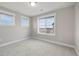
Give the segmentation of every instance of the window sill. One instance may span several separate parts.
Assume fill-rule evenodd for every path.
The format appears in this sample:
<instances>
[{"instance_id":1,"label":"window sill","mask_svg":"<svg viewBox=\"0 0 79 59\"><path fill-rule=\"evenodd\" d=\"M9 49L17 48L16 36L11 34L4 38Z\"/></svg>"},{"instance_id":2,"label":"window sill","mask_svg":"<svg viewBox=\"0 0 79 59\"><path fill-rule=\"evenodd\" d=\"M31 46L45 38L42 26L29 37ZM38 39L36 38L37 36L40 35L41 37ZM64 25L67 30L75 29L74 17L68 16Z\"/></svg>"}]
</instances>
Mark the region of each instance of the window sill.
<instances>
[{"instance_id":1,"label":"window sill","mask_svg":"<svg viewBox=\"0 0 79 59\"><path fill-rule=\"evenodd\" d=\"M43 33L39 33L37 34L45 35L56 36L56 34L51 34Z\"/></svg>"}]
</instances>

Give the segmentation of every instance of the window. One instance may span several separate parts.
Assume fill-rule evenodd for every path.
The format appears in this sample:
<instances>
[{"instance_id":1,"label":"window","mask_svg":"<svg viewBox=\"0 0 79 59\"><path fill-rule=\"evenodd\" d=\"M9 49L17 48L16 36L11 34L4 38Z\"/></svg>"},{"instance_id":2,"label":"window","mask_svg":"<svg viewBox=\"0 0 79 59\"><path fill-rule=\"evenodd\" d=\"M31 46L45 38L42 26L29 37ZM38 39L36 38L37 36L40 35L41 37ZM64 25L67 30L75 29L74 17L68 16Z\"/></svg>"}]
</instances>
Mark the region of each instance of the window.
<instances>
[{"instance_id":1,"label":"window","mask_svg":"<svg viewBox=\"0 0 79 59\"><path fill-rule=\"evenodd\" d=\"M29 21L27 17L23 16L21 18L21 26L23 27L27 27L29 25Z\"/></svg>"},{"instance_id":2,"label":"window","mask_svg":"<svg viewBox=\"0 0 79 59\"><path fill-rule=\"evenodd\" d=\"M14 25L15 23L13 15L5 14L7 13L0 13L0 25Z\"/></svg>"},{"instance_id":3,"label":"window","mask_svg":"<svg viewBox=\"0 0 79 59\"><path fill-rule=\"evenodd\" d=\"M39 18L38 23L38 32L42 34L55 34L55 27L56 29L55 24L55 16L49 16L45 17Z\"/></svg>"}]
</instances>

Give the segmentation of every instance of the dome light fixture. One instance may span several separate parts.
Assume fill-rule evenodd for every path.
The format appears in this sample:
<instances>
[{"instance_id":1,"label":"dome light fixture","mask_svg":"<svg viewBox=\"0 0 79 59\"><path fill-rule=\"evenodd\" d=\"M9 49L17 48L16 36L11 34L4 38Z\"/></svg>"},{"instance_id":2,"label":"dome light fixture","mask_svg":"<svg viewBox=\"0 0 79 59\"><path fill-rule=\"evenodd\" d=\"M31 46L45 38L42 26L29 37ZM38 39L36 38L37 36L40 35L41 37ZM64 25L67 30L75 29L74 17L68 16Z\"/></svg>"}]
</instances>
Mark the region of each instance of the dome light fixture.
<instances>
[{"instance_id":1,"label":"dome light fixture","mask_svg":"<svg viewBox=\"0 0 79 59\"><path fill-rule=\"evenodd\" d=\"M37 2L29 2L30 5L34 7L35 5L36 7Z\"/></svg>"}]
</instances>

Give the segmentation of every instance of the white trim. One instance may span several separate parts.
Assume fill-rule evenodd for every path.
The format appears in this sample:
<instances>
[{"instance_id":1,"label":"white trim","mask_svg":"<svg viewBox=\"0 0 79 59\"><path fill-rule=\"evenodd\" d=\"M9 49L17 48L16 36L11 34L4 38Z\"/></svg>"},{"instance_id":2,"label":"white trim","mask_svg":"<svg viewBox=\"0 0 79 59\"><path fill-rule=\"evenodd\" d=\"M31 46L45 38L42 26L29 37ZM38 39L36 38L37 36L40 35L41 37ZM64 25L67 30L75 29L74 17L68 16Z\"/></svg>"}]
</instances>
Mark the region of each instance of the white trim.
<instances>
[{"instance_id":1,"label":"white trim","mask_svg":"<svg viewBox=\"0 0 79 59\"><path fill-rule=\"evenodd\" d=\"M5 43L0 45L0 48L8 45L16 43L27 39L25 38L23 39L17 40ZM28 37L28 39L29 39L29 38Z\"/></svg>"},{"instance_id":2,"label":"white trim","mask_svg":"<svg viewBox=\"0 0 79 59\"><path fill-rule=\"evenodd\" d=\"M53 33L53 34L41 33L40 32L37 34L46 35L55 36L57 35Z\"/></svg>"},{"instance_id":3,"label":"white trim","mask_svg":"<svg viewBox=\"0 0 79 59\"><path fill-rule=\"evenodd\" d=\"M59 42L52 41L40 38L34 38L33 36L33 39L36 39L44 41L55 44L67 47L72 48L74 48L76 46L68 44Z\"/></svg>"},{"instance_id":4,"label":"white trim","mask_svg":"<svg viewBox=\"0 0 79 59\"><path fill-rule=\"evenodd\" d=\"M56 13L52 13L50 14L39 16L36 18L42 18L50 16L56 16Z\"/></svg>"}]
</instances>

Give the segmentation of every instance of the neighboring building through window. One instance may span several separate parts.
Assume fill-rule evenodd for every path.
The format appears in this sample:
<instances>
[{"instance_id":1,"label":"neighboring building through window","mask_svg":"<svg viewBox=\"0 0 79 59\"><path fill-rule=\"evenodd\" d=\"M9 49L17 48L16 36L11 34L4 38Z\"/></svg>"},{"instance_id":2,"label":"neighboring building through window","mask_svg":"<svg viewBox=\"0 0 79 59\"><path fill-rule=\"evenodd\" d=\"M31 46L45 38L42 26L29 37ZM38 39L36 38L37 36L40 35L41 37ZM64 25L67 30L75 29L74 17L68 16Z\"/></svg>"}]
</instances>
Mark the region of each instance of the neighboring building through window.
<instances>
[{"instance_id":1,"label":"neighboring building through window","mask_svg":"<svg viewBox=\"0 0 79 59\"><path fill-rule=\"evenodd\" d=\"M27 27L29 24L29 19L25 16L21 16L21 22L20 23L22 27Z\"/></svg>"},{"instance_id":2,"label":"neighboring building through window","mask_svg":"<svg viewBox=\"0 0 79 59\"><path fill-rule=\"evenodd\" d=\"M55 16L49 16L45 17L39 18L38 23L38 32L44 34L55 34L55 28L56 30L55 23Z\"/></svg>"}]
</instances>

